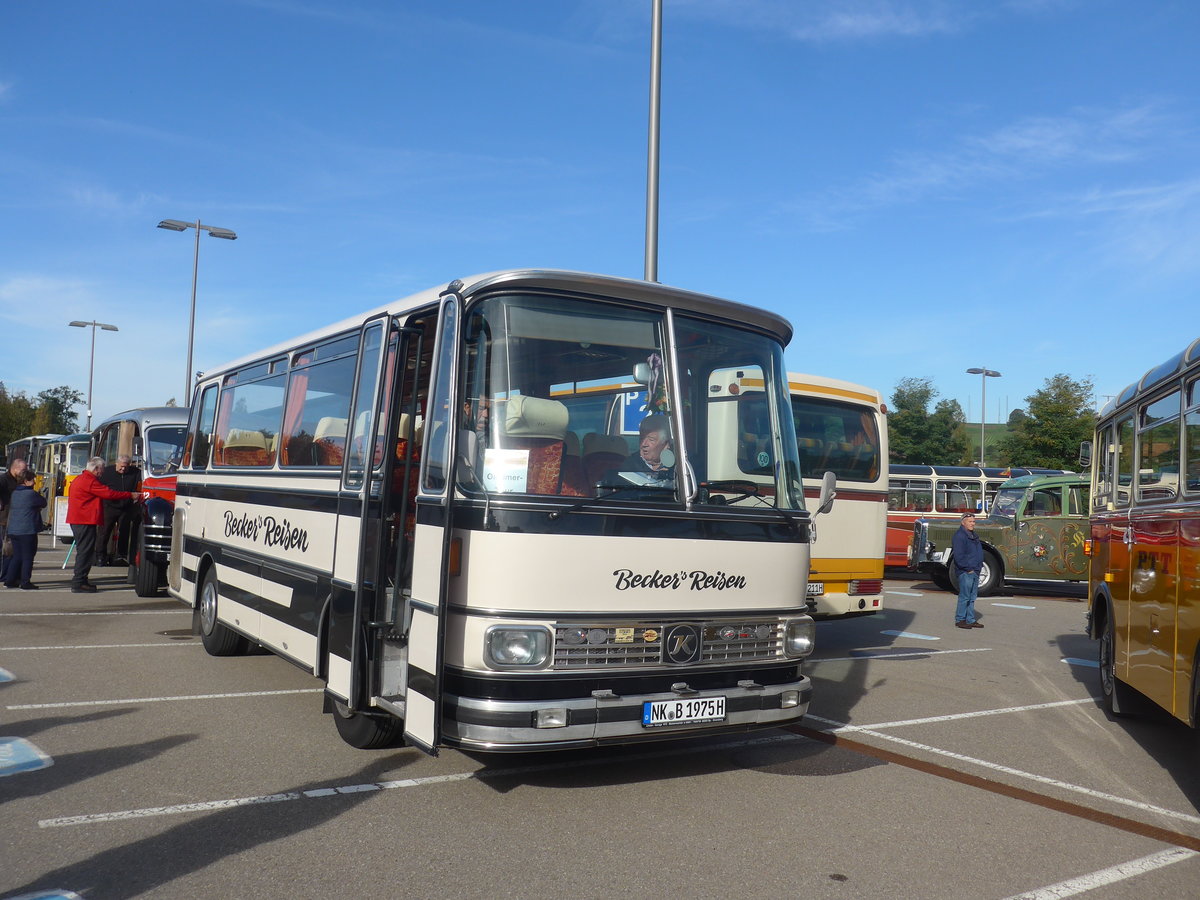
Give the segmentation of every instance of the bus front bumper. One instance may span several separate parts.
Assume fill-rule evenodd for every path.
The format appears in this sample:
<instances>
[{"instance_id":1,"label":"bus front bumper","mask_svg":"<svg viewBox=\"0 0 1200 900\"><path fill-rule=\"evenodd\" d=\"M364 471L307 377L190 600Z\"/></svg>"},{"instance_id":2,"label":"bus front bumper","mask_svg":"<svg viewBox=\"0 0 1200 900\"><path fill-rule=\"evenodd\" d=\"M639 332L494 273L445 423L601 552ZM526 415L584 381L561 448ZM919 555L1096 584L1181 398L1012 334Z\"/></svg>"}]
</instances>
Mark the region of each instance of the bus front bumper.
<instances>
[{"instance_id":1,"label":"bus front bumper","mask_svg":"<svg viewBox=\"0 0 1200 900\"><path fill-rule=\"evenodd\" d=\"M670 739L795 724L807 712L812 692L811 679L802 675L798 680L782 684L762 685L742 683L735 687L691 692L670 691L662 693L619 696L604 691L584 698L521 701L480 699L449 695L445 698L443 737L448 744L465 748L496 752L571 748ZM648 702L696 701L724 697L724 716L718 720L663 724L644 724Z\"/></svg>"}]
</instances>

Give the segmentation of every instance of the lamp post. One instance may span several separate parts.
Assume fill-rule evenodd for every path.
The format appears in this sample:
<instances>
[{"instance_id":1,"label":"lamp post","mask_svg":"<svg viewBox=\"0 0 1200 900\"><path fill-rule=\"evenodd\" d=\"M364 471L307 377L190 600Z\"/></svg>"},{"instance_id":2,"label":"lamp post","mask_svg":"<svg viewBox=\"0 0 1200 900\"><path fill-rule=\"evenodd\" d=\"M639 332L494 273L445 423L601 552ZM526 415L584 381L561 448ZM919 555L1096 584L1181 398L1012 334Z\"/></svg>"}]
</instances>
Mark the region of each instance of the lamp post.
<instances>
[{"instance_id":1,"label":"lamp post","mask_svg":"<svg viewBox=\"0 0 1200 900\"><path fill-rule=\"evenodd\" d=\"M87 431L91 432L91 425L93 409L93 385L95 350L95 333L97 328L107 331L119 331L118 326L94 321L84 321L76 320L68 323L68 326L86 328L90 326L92 330L87 409Z\"/></svg>"},{"instance_id":2,"label":"lamp post","mask_svg":"<svg viewBox=\"0 0 1200 900\"><path fill-rule=\"evenodd\" d=\"M651 58L648 151L644 281L657 282L658 254L659 148L661 78L661 40L662 0L652 0Z\"/></svg>"},{"instance_id":3,"label":"lamp post","mask_svg":"<svg viewBox=\"0 0 1200 900\"><path fill-rule=\"evenodd\" d=\"M212 237L235 241L237 237L235 232L229 229L202 224L198 218L194 223L171 219L161 220L157 227L178 232L182 232L189 228L195 229L195 244L189 321L185 387L182 406L190 405L192 379L193 379L192 365L194 336L199 247L199 239L201 231L207 231Z\"/></svg>"},{"instance_id":4,"label":"lamp post","mask_svg":"<svg viewBox=\"0 0 1200 900\"><path fill-rule=\"evenodd\" d=\"M980 453L980 468L983 468L985 461L984 447L985 443L986 401L986 377L1002 377L1000 372L986 368L977 367L973 367L966 370L967 374L976 374L981 376L982 393L981 406L981 430Z\"/></svg>"}]
</instances>

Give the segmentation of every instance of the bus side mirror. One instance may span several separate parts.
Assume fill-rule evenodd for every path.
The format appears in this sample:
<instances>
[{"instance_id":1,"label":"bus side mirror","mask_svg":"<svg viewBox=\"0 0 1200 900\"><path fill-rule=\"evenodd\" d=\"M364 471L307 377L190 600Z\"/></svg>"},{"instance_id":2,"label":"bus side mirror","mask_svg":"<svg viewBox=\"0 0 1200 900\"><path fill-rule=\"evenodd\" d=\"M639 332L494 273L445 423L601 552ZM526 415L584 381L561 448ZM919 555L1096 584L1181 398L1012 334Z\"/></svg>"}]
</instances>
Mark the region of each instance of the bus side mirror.
<instances>
[{"instance_id":1,"label":"bus side mirror","mask_svg":"<svg viewBox=\"0 0 1200 900\"><path fill-rule=\"evenodd\" d=\"M1092 441L1083 441L1080 446L1079 457L1079 461L1081 468L1085 469L1090 468L1092 456Z\"/></svg>"},{"instance_id":2,"label":"bus side mirror","mask_svg":"<svg viewBox=\"0 0 1200 900\"><path fill-rule=\"evenodd\" d=\"M832 471L827 471L823 474L816 514L823 514L829 512L836 497L835 484L836 486L836 476Z\"/></svg>"},{"instance_id":3,"label":"bus side mirror","mask_svg":"<svg viewBox=\"0 0 1200 900\"><path fill-rule=\"evenodd\" d=\"M650 380L650 366L645 362L640 362L635 364L632 375L633 381L640 385L648 385Z\"/></svg>"}]
</instances>

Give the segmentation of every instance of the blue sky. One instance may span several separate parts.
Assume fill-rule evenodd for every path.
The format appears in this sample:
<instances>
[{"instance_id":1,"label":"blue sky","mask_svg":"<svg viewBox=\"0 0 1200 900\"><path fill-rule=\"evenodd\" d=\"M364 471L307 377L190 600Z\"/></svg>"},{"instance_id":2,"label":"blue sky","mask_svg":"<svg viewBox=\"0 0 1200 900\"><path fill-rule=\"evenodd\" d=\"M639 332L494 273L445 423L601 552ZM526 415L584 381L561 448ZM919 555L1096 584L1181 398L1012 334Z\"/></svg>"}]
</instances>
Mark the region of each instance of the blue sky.
<instances>
[{"instance_id":1,"label":"blue sky","mask_svg":"<svg viewBox=\"0 0 1200 900\"><path fill-rule=\"evenodd\" d=\"M2 4L0 17L0 382L30 393L66 383L87 392L89 333L66 322L97 319L121 330L97 335L93 418L183 395L193 236L155 228L166 217L233 228L238 241L201 239L195 365L199 370L455 277L521 265L643 276L650 0L210 0L194 4L114 1ZM1100 403L1200 335L1193 317L1200 264L1200 3L1106 0L668 0L664 3L659 280L776 310L794 323L789 367L870 384L889 396L901 377L926 377L978 421L981 380L963 370L984 365L1004 374L987 382L988 421L996 421L1056 373L1093 378Z\"/></svg>"}]
</instances>

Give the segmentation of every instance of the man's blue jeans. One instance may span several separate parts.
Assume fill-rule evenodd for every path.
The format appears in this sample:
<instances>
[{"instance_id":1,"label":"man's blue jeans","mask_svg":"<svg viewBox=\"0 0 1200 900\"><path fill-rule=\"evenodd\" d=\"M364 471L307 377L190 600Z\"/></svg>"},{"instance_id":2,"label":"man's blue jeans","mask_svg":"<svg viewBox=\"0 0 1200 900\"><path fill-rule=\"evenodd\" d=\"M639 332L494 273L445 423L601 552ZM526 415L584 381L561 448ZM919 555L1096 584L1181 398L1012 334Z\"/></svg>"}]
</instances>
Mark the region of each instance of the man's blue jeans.
<instances>
[{"instance_id":1,"label":"man's blue jeans","mask_svg":"<svg viewBox=\"0 0 1200 900\"><path fill-rule=\"evenodd\" d=\"M977 618L974 606L977 597L980 572L959 571L958 575L959 590L955 621L973 624Z\"/></svg>"}]
</instances>

